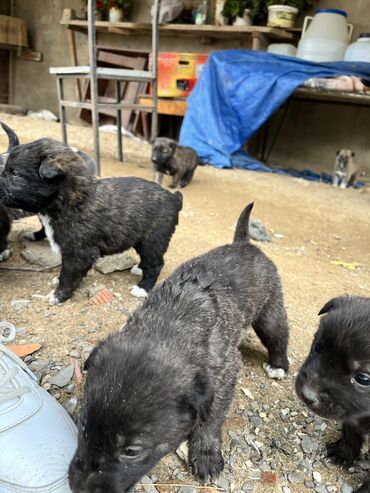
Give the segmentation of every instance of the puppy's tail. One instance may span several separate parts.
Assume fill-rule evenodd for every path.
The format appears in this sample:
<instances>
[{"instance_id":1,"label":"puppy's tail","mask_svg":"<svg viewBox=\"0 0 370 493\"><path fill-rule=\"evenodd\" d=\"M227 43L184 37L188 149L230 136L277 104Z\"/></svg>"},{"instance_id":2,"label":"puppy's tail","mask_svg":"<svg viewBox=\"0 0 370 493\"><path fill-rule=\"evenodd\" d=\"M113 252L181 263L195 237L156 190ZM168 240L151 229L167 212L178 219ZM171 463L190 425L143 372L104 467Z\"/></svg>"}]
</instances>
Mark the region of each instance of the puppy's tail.
<instances>
[{"instance_id":1,"label":"puppy's tail","mask_svg":"<svg viewBox=\"0 0 370 493\"><path fill-rule=\"evenodd\" d=\"M183 206L183 196L181 192L177 191L174 194L174 195L177 199L179 203L180 207L179 206L179 210L181 210Z\"/></svg>"},{"instance_id":2,"label":"puppy's tail","mask_svg":"<svg viewBox=\"0 0 370 493\"><path fill-rule=\"evenodd\" d=\"M253 201L252 203L248 204L242 212L238 220L233 240L234 244L236 242L243 241L248 243L250 239L249 232L249 223L250 215L254 205Z\"/></svg>"}]
</instances>

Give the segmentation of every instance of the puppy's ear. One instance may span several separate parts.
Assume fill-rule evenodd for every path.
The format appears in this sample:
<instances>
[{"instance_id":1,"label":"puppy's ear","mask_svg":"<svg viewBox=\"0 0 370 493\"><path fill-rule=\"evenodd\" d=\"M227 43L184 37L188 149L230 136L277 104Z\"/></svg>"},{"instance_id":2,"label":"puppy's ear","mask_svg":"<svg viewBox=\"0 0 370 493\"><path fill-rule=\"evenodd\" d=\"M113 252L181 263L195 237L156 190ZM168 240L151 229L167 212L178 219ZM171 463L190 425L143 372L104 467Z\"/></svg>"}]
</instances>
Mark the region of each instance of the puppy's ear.
<instances>
[{"instance_id":1,"label":"puppy's ear","mask_svg":"<svg viewBox=\"0 0 370 493\"><path fill-rule=\"evenodd\" d=\"M351 152L352 157L355 157L355 152Z\"/></svg>"},{"instance_id":2,"label":"puppy's ear","mask_svg":"<svg viewBox=\"0 0 370 493\"><path fill-rule=\"evenodd\" d=\"M214 399L214 392L210 383L208 375L201 373L197 373L193 381L192 387L190 391L184 398L185 403L190 407L192 411L204 421L205 421L210 413L212 404Z\"/></svg>"},{"instance_id":3,"label":"puppy's ear","mask_svg":"<svg viewBox=\"0 0 370 493\"><path fill-rule=\"evenodd\" d=\"M334 298L327 302L321 309L318 314L319 315L321 315L327 313L332 310L338 307L341 303L342 298L338 297L336 298Z\"/></svg>"},{"instance_id":4,"label":"puppy's ear","mask_svg":"<svg viewBox=\"0 0 370 493\"><path fill-rule=\"evenodd\" d=\"M55 183L62 181L66 176L66 172L63 168L63 164L65 160L62 155L58 156L48 157L42 161L39 170L39 174L40 178L48 182Z\"/></svg>"},{"instance_id":5,"label":"puppy's ear","mask_svg":"<svg viewBox=\"0 0 370 493\"><path fill-rule=\"evenodd\" d=\"M171 149L173 152L176 151L177 146L177 142L173 140L170 140L169 143L169 147L170 145Z\"/></svg>"}]
</instances>

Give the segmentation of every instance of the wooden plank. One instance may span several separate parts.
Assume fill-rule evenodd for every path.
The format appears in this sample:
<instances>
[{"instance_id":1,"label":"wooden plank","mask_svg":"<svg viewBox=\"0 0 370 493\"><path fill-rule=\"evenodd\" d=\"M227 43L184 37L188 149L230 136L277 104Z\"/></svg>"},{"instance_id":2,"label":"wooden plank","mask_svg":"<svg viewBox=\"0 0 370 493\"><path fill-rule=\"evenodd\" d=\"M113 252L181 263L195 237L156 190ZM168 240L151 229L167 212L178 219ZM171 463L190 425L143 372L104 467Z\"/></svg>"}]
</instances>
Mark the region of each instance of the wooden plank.
<instances>
[{"instance_id":1,"label":"wooden plank","mask_svg":"<svg viewBox=\"0 0 370 493\"><path fill-rule=\"evenodd\" d=\"M67 36L68 38L68 42L70 54L71 61L74 66L78 66L78 61L76 45L75 36L75 32L71 30L68 30ZM81 100L81 83L79 79L76 79L76 95L79 100Z\"/></svg>"},{"instance_id":2,"label":"wooden plank","mask_svg":"<svg viewBox=\"0 0 370 493\"><path fill-rule=\"evenodd\" d=\"M180 100L165 98L158 98L158 112L159 114L180 116L184 116L186 112L187 106L187 102L184 100ZM152 97L144 95L146 96L140 96L139 103L145 105L150 105L152 101Z\"/></svg>"},{"instance_id":3,"label":"wooden plank","mask_svg":"<svg viewBox=\"0 0 370 493\"><path fill-rule=\"evenodd\" d=\"M115 102L99 102L98 106L99 114L101 109L110 109L115 111L119 109L124 110L139 110L151 112L153 108L153 105L142 106L141 104L135 103L130 103L120 102L119 104ZM71 101L62 99L60 103L63 107L78 108L86 109L91 110L92 106L92 103L88 101L80 102L82 101Z\"/></svg>"},{"instance_id":4,"label":"wooden plank","mask_svg":"<svg viewBox=\"0 0 370 493\"><path fill-rule=\"evenodd\" d=\"M247 35L254 33L258 33L265 34L268 39L283 40L294 40L294 33L279 28L264 26L225 26L203 25L171 24L160 25L160 35L170 35L168 36L183 35L196 36L220 39L220 38L235 39L243 39ZM97 21L95 25L98 32L113 32L117 34L127 36L127 34L138 35L151 34L151 24L147 23L143 23L121 22L113 23L105 21ZM61 24L66 26L70 29L87 29L87 22L79 20L62 20Z\"/></svg>"}]
</instances>

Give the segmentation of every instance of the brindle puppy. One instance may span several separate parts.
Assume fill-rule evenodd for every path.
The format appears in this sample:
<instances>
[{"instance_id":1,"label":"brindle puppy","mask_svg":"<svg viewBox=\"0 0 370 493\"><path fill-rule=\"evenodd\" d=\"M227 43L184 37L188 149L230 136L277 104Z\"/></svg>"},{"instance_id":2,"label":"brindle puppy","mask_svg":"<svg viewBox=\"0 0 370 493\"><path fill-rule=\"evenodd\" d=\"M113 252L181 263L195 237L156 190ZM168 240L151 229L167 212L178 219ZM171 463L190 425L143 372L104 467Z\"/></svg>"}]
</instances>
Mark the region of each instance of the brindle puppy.
<instances>
[{"instance_id":1,"label":"brindle puppy","mask_svg":"<svg viewBox=\"0 0 370 493\"><path fill-rule=\"evenodd\" d=\"M192 179L196 168L200 162L197 154L195 150L189 147L180 146L176 141L168 138L160 137L155 140L152 150L152 158L154 177L154 181L161 185L163 179L163 175L166 174L173 177L171 184L169 185L171 188L184 187L188 185Z\"/></svg>"},{"instance_id":2,"label":"brindle puppy","mask_svg":"<svg viewBox=\"0 0 370 493\"><path fill-rule=\"evenodd\" d=\"M140 266L143 276L138 285L133 288L132 294L136 296L145 296L155 283L164 263L163 257L178 221L178 214L182 206L182 195L178 192L172 194L152 182L136 178L114 178L97 180L90 173L82 159L67 146L50 139L41 139L32 143L18 146L11 151L0 179L0 199L6 206L19 208L38 214L53 249L62 253L62 266L58 286L50 299L51 304L60 303L70 298L86 274L100 256L118 253L133 247L140 256Z\"/></svg>"},{"instance_id":3,"label":"brindle puppy","mask_svg":"<svg viewBox=\"0 0 370 493\"><path fill-rule=\"evenodd\" d=\"M288 325L279 275L275 266L259 249L249 243L248 224L252 203L241 213L232 244L222 246L184 263L166 280L151 292L145 302L128 320L123 330L110 336L96 347L87 361L88 374L79 426L78 449L70 467L70 483L73 493L87 493L100 492L125 493L166 454L174 450L185 440L189 440L189 461L193 472L203 481L216 478L224 468L222 449L222 427L233 396L242 361L238 347L245 330L250 324L268 350L269 360L266 370L271 377L282 378L288 369L287 349Z\"/></svg>"}]
</instances>

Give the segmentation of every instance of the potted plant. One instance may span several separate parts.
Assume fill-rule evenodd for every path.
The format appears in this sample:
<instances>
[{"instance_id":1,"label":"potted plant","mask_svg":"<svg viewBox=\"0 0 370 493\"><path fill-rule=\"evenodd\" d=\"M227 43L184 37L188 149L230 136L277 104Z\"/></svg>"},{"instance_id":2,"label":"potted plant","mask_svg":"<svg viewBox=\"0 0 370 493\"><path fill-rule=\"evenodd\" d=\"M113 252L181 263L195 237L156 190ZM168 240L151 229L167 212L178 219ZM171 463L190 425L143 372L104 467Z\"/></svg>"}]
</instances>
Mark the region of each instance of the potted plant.
<instances>
[{"instance_id":1,"label":"potted plant","mask_svg":"<svg viewBox=\"0 0 370 493\"><path fill-rule=\"evenodd\" d=\"M100 21L103 20L106 14L107 10L107 0L96 0L96 20ZM81 0L84 5L83 11L85 12L85 16L86 15L87 4L87 0Z\"/></svg>"},{"instance_id":2,"label":"potted plant","mask_svg":"<svg viewBox=\"0 0 370 493\"><path fill-rule=\"evenodd\" d=\"M224 20L223 24L238 24L238 18L244 18L244 24L252 23L256 25L265 23L267 16L267 9L266 0L225 0L221 14ZM249 20L245 19L249 17Z\"/></svg>"},{"instance_id":3,"label":"potted plant","mask_svg":"<svg viewBox=\"0 0 370 493\"><path fill-rule=\"evenodd\" d=\"M267 0L268 18L267 26L277 27L290 28L294 27L296 17L299 11L302 12L312 7L312 3L311 0Z\"/></svg>"},{"instance_id":4,"label":"potted plant","mask_svg":"<svg viewBox=\"0 0 370 493\"><path fill-rule=\"evenodd\" d=\"M112 22L120 22L125 18L127 18L127 14L130 7L130 0L108 0L109 8L109 21Z\"/></svg>"}]
</instances>

